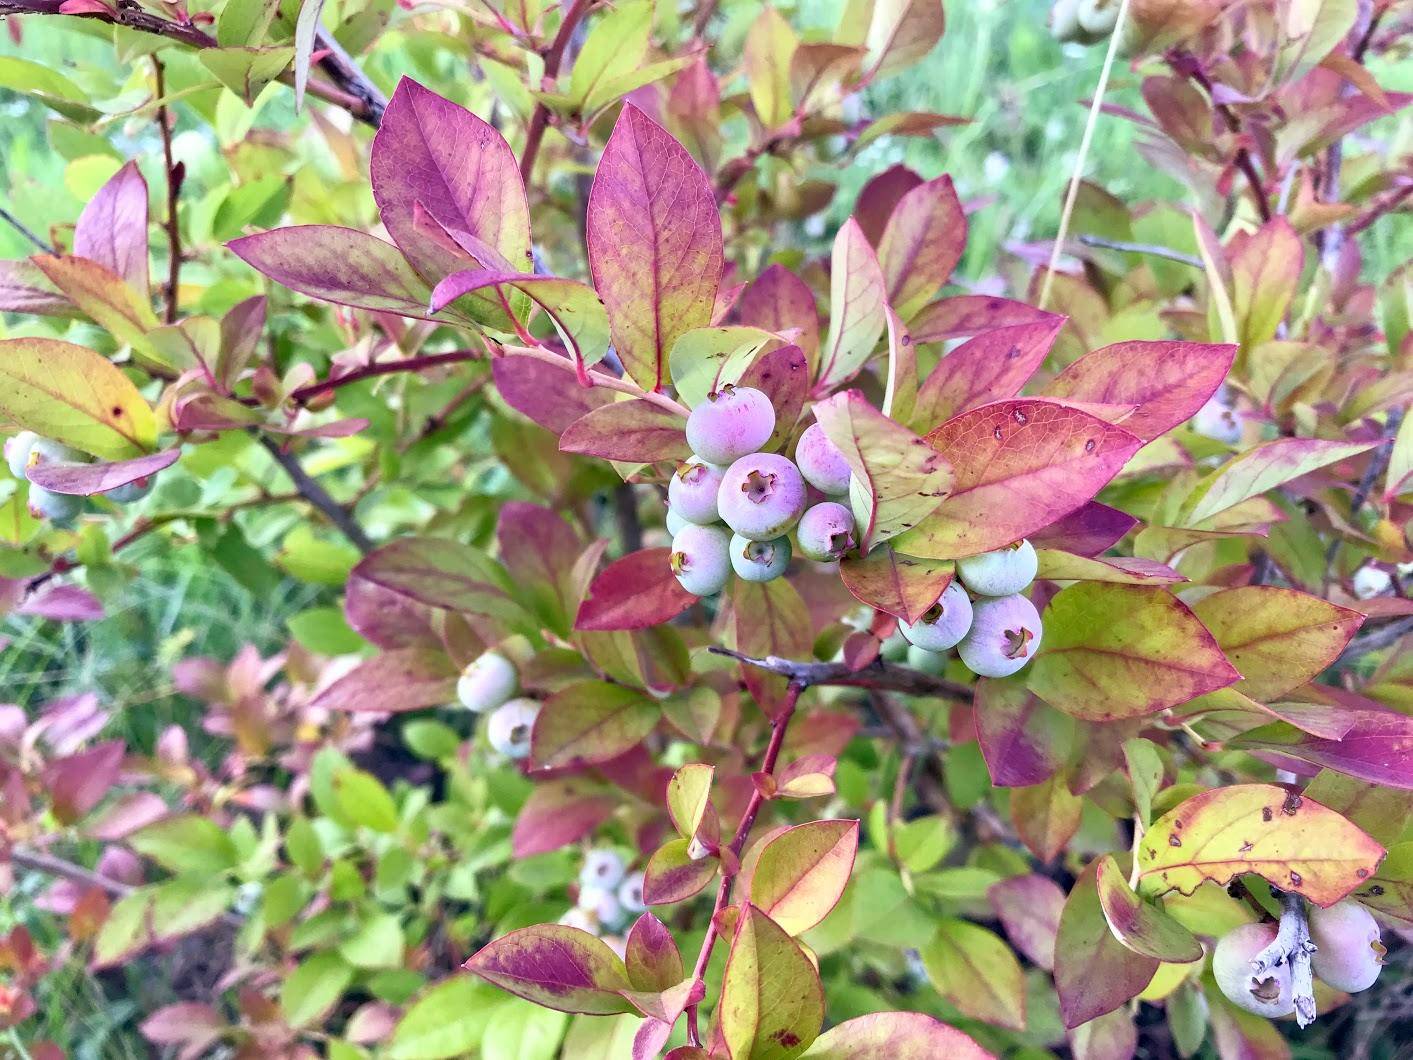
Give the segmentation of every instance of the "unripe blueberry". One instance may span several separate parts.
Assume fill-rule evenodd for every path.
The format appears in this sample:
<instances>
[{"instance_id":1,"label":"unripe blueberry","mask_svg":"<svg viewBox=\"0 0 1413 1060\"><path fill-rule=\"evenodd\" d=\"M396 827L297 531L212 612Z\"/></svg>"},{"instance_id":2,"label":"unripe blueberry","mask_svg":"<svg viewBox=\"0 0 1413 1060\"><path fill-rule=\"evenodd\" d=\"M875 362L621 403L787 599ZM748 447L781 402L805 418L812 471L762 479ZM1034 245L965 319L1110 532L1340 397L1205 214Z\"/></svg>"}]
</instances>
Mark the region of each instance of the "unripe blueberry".
<instances>
[{"instance_id":1,"label":"unripe blueberry","mask_svg":"<svg viewBox=\"0 0 1413 1060\"><path fill-rule=\"evenodd\" d=\"M849 493L851 470L843 454L828 437L820 424L814 423L804 431L796 447L795 460L804 479L821 492L830 496L843 496Z\"/></svg>"},{"instance_id":2,"label":"unripe blueberry","mask_svg":"<svg viewBox=\"0 0 1413 1060\"><path fill-rule=\"evenodd\" d=\"M689 525L695 525L676 512L669 508L665 517L665 526L667 531L670 536L675 536L680 530Z\"/></svg>"},{"instance_id":3,"label":"unripe blueberry","mask_svg":"<svg viewBox=\"0 0 1413 1060\"><path fill-rule=\"evenodd\" d=\"M1307 915L1311 937L1318 949L1312 957L1313 973L1330 986L1348 993L1355 993L1369 988L1380 975L1386 950L1382 943L1379 926L1371 914L1357 902L1346 900L1326 909L1311 906Z\"/></svg>"},{"instance_id":4,"label":"unripe blueberry","mask_svg":"<svg viewBox=\"0 0 1413 1060\"><path fill-rule=\"evenodd\" d=\"M7 439L4 444L4 457L10 473L17 479L25 479L30 453L36 443L40 440L40 436L31 431L22 431Z\"/></svg>"},{"instance_id":5,"label":"unripe blueberry","mask_svg":"<svg viewBox=\"0 0 1413 1060\"><path fill-rule=\"evenodd\" d=\"M529 756L534 723L540 711L540 703L527 698L515 698L497 708L488 718L487 737L494 750L512 759L518 760Z\"/></svg>"},{"instance_id":6,"label":"unripe blueberry","mask_svg":"<svg viewBox=\"0 0 1413 1060\"><path fill-rule=\"evenodd\" d=\"M620 884L616 892L619 902L625 911L634 915L640 914L646 911L647 907L643 897L644 881L644 873L640 871L627 875Z\"/></svg>"},{"instance_id":7,"label":"unripe blueberry","mask_svg":"<svg viewBox=\"0 0 1413 1060\"><path fill-rule=\"evenodd\" d=\"M52 492L30 483L28 494L28 510L35 519L48 520L60 525L69 523L82 511L83 501L81 497Z\"/></svg>"},{"instance_id":8,"label":"unripe blueberry","mask_svg":"<svg viewBox=\"0 0 1413 1060\"><path fill-rule=\"evenodd\" d=\"M1026 665L1040 647L1042 631L1039 615L1032 603L1023 596L1013 595L1002 597L981 597L974 602L972 627L958 645L958 652L964 664L977 675L988 677L1004 677L1016 672Z\"/></svg>"},{"instance_id":9,"label":"unripe blueberry","mask_svg":"<svg viewBox=\"0 0 1413 1060\"><path fill-rule=\"evenodd\" d=\"M911 644L907 650L906 659L908 666L921 672L934 676L939 676L944 672L948 658L946 654L927 650Z\"/></svg>"},{"instance_id":10,"label":"unripe blueberry","mask_svg":"<svg viewBox=\"0 0 1413 1060\"><path fill-rule=\"evenodd\" d=\"M457 697L464 707L476 713L483 713L496 709L508 701L516 693L518 682L517 673L513 664L503 655L494 651L486 651L464 669L457 682Z\"/></svg>"},{"instance_id":11,"label":"unripe blueberry","mask_svg":"<svg viewBox=\"0 0 1413 1060\"><path fill-rule=\"evenodd\" d=\"M1006 596L1021 592L1034 581L1038 568L1038 560L1035 550L1028 540L1022 540L1001 549L956 560L957 574L967 588L976 594L995 597Z\"/></svg>"},{"instance_id":12,"label":"unripe blueberry","mask_svg":"<svg viewBox=\"0 0 1413 1060\"><path fill-rule=\"evenodd\" d=\"M626 867L623 859L616 851L609 849L594 849L587 852L584 863L579 875L579 881L582 887L615 888L623 880Z\"/></svg>"},{"instance_id":13,"label":"unripe blueberry","mask_svg":"<svg viewBox=\"0 0 1413 1060\"><path fill-rule=\"evenodd\" d=\"M1119 8L1119 0L1079 0L1076 13L1080 27L1093 38L1106 37L1111 33L1116 22Z\"/></svg>"},{"instance_id":14,"label":"unripe blueberry","mask_svg":"<svg viewBox=\"0 0 1413 1060\"><path fill-rule=\"evenodd\" d=\"M577 906L567 911L564 915L560 917L558 923L564 926L568 926L591 933L596 933L598 925L590 913Z\"/></svg>"},{"instance_id":15,"label":"unripe blueberry","mask_svg":"<svg viewBox=\"0 0 1413 1060\"><path fill-rule=\"evenodd\" d=\"M856 547L854 535L854 519L850 509L841 504L832 501L817 504L809 508L801 518L796 531L796 538L802 554L816 561L838 560Z\"/></svg>"},{"instance_id":16,"label":"unripe blueberry","mask_svg":"<svg viewBox=\"0 0 1413 1060\"><path fill-rule=\"evenodd\" d=\"M737 534L732 536L729 546L731 565L736 574L744 580L751 582L764 582L772 580L782 575L788 566L792 555L792 550L788 537L781 537L766 541L754 541Z\"/></svg>"},{"instance_id":17,"label":"unripe blueberry","mask_svg":"<svg viewBox=\"0 0 1413 1060\"><path fill-rule=\"evenodd\" d=\"M686 439L691 448L702 460L721 465L728 465L739 458L757 451L769 440L775 428L775 413L768 397L757 389L728 384L709 395L691 411L686 427Z\"/></svg>"},{"instance_id":18,"label":"unripe blueberry","mask_svg":"<svg viewBox=\"0 0 1413 1060\"><path fill-rule=\"evenodd\" d=\"M736 460L728 469L723 479L717 505L722 518L737 534L752 540L769 540L782 536L795 524L804 510L806 499L805 485L795 465L785 457L773 454L755 453Z\"/></svg>"},{"instance_id":19,"label":"unripe blueberry","mask_svg":"<svg viewBox=\"0 0 1413 1060\"><path fill-rule=\"evenodd\" d=\"M1239 926L1226 934L1217 942L1212 959L1212 970L1218 986L1231 1002L1246 1011L1271 1018L1288 1015L1294 1011L1294 1000L1289 964L1284 962L1258 975L1253 974L1251 960L1277 937L1277 926L1270 923L1252 923Z\"/></svg>"},{"instance_id":20,"label":"unripe blueberry","mask_svg":"<svg viewBox=\"0 0 1413 1060\"><path fill-rule=\"evenodd\" d=\"M1073 41L1079 36L1080 30L1078 18L1078 0L1055 0L1049 16L1049 23L1052 34L1056 40L1062 43Z\"/></svg>"},{"instance_id":21,"label":"unripe blueberry","mask_svg":"<svg viewBox=\"0 0 1413 1060\"><path fill-rule=\"evenodd\" d=\"M585 887L581 886L578 901L579 907L590 913L600 924L615 925L623 919L623 910L617 898L614 890L596 886Z\"/></svg>"},{"instance_id":22,"label":"unripe blueberry","mask_svg":"<svg viewBox=\"0 0 1413 1060\"><path fill-rule=\"evenodd\" d=\"M1240 442L1243 433L1241 419L1238 413L1219 396L1213 396L1198 411L1191 420L1191 426L1196 433L1230 445Z\"/></svg>"},{"instance_id":23,"label":"unripe blueberry","mask_svg":"<svg viewBox=\"0 0 1413 1060\"><path fill-rule=\"evenodd\" d=\"M725 469L694 456L678 467L669 481L668 493L670 510L689 522L701 525L708 525L718 520L717 495Z\"/></svg>"},{"instance_id":24,"label":"unripe blueberry","mask_svg":"<svg viewBox=\"0 0 1413 1060\"><path fill-rule=\"evenodd\" d=\"M142 478L107 491L104 496L115 503L123 504L132 503L142 499L150 493L154 485L154 476L146 476Z\"/></svg>"},{"instance_id":25,"label":"unripe blueberry","mask_svg":"<svg viewBox=\"0 0 1413 1060\"><path fill-rule=\"evenodd\" d=\"M973 623L973 605L966 593L954 579L944 591L936 604L915 623L899 622L899 630L911 644L931 652L944 652L957 645L967 634Z\"/></svg>"},{"instance_id":26,"label":"unripe blueberry","mask_svg":"<svg viewBox=\"0 0 1413 1060\"><path fill-rule=\"evenodd\" d=\"M681 529L672 539L670 562L672 570L682 587L697 596L708 596L719 592L725 585L730 575L731 565L728 555L729 537L724 529L689 524Z\"/></svg>"}]
</instances>

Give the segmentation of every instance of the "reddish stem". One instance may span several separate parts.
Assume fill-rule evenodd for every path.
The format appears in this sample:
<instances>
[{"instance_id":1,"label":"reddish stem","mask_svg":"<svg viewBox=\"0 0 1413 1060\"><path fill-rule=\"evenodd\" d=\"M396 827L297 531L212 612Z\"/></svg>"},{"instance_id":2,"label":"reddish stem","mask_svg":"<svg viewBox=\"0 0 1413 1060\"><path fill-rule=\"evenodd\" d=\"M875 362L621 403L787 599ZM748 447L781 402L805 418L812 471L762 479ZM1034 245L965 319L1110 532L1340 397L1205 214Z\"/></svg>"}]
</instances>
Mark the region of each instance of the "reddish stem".
<instances>
[{"instance_id":1,"label":"reddish stem","mask_svg":"<svg viewBox=\"0 0 1413 1060\"><path fill-rule=\"evenodd\" d=\"M181 244L177 209L180 186L180 175L174 160L172 144L171 114L164 102L158 108L156 117L163 148L168 212L165 226L168 239L170 256L165 308L165 323L176 323L178 312L178 296L181 262ZM165 74L163 62L153 55L156 97L160 100L165 98Z\"/></svg>"},{"instance_id":2,"label":"reddish stem","mask_svg":"<svg viewBox=\"0 0 1413 1060\"><path fill-rule=\"evenodd\" d=\"M544 57L545 65L543 83L547 85L557 77L570 40L577 26L592 5L593 0L573 0L565 13L555 37ZM539 149L549 122L549 109L543 102L537 102L528 125L525 146L520 163L521 181L528 186Z\"/></svg>"},{"instance_id":3,"label":"reddish stem","mask_svg":"<svg viewBox=\"0 0 1413 1060\"><path fill-rule=\"evenodd\" d=\"M704 981L705 972L719 935L718 918L729 903L732 886L739 870L740 857L759 812L766 800L759 785L753 791L735 836L730 846L732 869L728 870L723 862L722 877L706 934L693 971L693 980ZM800 694L809 686L801 680L792 680L788 686L784 704L772 722L770 738L762 761L761 772L772 776L781 751L788 726L795 712ZM701 1047L699 1021L699 1001L687 1007L686 1012L689 1043Z\"/></svg>"},{"instance_id":4,"label":"reddish stem","mask_svg":"<svg viewBox=\"0 0 1413 1060\"><path fill-rule=\"evenodd\" d=\"M291 392L290 399L301 405L319 396L363 379L403 372L414 372L443 365L483 359L484 355L480 350L459 350L443 353L425 355L363 366L338 377L306 385Z\"/></svg>"},{"instance_id":5,"label":"reddish stem","mask_svg":"<svg viewBox=\"0 0 1413 1060\"><path fill-rule=\"evenodd\" d=\"M1261 177L1247 148L1243 146L1237 148L1234 162L1244 174L1249 185L1259 214L1263 222L1270 221L1272 214ZM1190 60L1178 67L1200 85L1212 100L1215 108L1231 132L1239 135L1241 131L1241 120L1230 107L1215 100L1214 85L1195 61Z\"/></svg>"}]
</instances>

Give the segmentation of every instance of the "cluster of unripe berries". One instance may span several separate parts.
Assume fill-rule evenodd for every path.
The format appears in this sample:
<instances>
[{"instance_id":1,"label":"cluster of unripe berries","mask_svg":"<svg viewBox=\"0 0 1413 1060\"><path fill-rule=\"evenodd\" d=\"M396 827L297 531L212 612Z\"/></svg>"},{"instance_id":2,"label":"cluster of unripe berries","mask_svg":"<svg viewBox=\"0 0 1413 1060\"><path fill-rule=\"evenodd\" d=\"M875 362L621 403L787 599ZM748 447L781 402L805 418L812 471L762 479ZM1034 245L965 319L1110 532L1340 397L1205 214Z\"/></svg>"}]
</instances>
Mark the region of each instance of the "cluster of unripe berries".
<instances>
[{"instance_id":1,"label":"cluster of unripe berries","mask_svg":"<svg viewBox=\"0 0 1413 1060\"><path fill-rule=\"evenodd\" d=\"M622 957L625 942L620 933L629 919L646 911L647 907L643 897L644 875L642 871L628 872L623 856L611 849L598 848L587 851L578 879L578 894L576 905L560 918L559 923L603 936L605 942Z\"/></svg>"},{"instance_id":2,"label":"cluster of unripe berries","mask_svg":"<svg viewBox=\"0 0 1413 1060\"><path fill-rule=\"evenodd\" d=\"M58 525L70 524L83 509L84 497L53 492L28 481L30 470L41 465L87 463L86 455L68 446L30 431L23 431L5 441L3 449L6 463L11 474L18 480L28 482L28 509L33 518L50 520ZM108 490L103 496L116 503L130 503L142 499L151 491L153 480L149 477Z\"/></svg>"},{"instance_id":3,"label":"cluster of unripe berries","mask_svg":"<svg viewBox=\"0 0 1413 1060\"><path fill-rule=\"evenodd\" d=\"M838 560L855 548L854 521L849 507L831 499L810 505L806 483L828 498L848 496L850 476L849 464L817 423L808 428L798 441L794 462L782 455L760 451L775 431L776 415L768 397L757 389L727 384L713 392L690 413L685 432L694 456L679 466L669 482L667 528L672 535L671 568L682 586L697 596L709 596L723 590L732 573L751 582L767 582L784 574L796 547L803 556L821 562Z\"/></svg>"},{"instance_id":4,"label":"cluster of unripe berries","mask_svg":"<svg viewBox=\"0 0 1413 1060\"><path fill-rule=\"evenodd\" d=\"M464 707L472 712L489 714L487 721L487 739L494 750L513 760L524 759L530 752L533 727L540 710L540 702L526 697L517 697L518 685L517 670L509 658L497 651L486 651L464 669L457 682L457 698Z\"/></svg>"},{"instance_id":5,"label":"cluster of unripe berries","mask_svg":"<svg viewBox=\"0 0 1413 1060\"><path fill-rule=\"evenodd\" d=\"M1377 922L1361 904L1346 900L1329 908L1309 907L1307 917L1311 940L1317 948L1310 958L1313 974L1332 988L1351 994L1370 988L1380 974L1385 951ZM1290 964L1286 961L1256 974L1252 960L1276 939L1279 926L1270 922L1243 924L1224 935L1216 945L1212 960L1213 975L1224 995L1240 1008L1272 1019L1289 1015L1296 1009Z\"/></svg>"}]
</instances>

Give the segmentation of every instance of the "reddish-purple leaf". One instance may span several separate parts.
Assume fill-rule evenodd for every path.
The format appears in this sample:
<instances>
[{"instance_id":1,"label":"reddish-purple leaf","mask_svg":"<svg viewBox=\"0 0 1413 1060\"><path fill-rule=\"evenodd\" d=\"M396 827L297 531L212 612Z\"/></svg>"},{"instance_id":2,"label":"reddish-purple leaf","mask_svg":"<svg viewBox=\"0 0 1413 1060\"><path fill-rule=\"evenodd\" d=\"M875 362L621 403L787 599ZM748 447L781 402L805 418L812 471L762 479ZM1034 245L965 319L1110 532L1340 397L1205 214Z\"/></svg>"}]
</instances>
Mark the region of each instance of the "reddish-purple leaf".
<instances>
[{"instance_id":1,"label":"reddish-purple leaf","mask_svg":"<svg viewBox=\"0 0 1413 1060\"><path fill-rule=\"evenodd\" d=\"M73 824L82 818L100 802L117 780L126 748L121 740L114 740L97 745L91 749L45 762L40 775L44 789L50 797L52 812L61 825Z\"/></svg>"},{"instance_id":2,"label":"reddish-purple leaf","mask_svg":"<svg viewBox=\"0 0 1413 1060\"><path fill-rule=\"evenodd\" d=\"M962 295L941 299L926 306L909 323L915 341L926 343L976 335L997 328L1042 323L1051 320L1062 322L1064 318L1056 314L1051 314L1025 303L988 295Z\"/></svg>"},{"instance_id":3,"label":"reddish-purple leaf","mask_svg":"<svg viewBox=\"0 0 1413 1060\"><path fill-rule=\"evenodd\" d=\"M652 913L644 912L635 922L627 935L625 960L629 979L634 989L640 991L662 991L680 983L686 974L679 949L666 925Z\"/></svg>"},{"instance_id":4,"label":"reddish-purple leaf","mask_svg":"<svg viewBox=\"0 0 1413 1060\"><path fill-rule=\"evenodd\" d=\"M466 265L465 258L438 245L416 229L415 216L417 203L443 227L464 232L494 248L514 268L528 269L531 264L529 210L515 155L498 131L475 115L404 76L390 100L373 143L370 164L371 187L385 228L415 270L431 284Z\"/></svg>"},{"instance_id":5,"label":"reddish-purple leaf","mask_svg":"<svg viewBox=\"0 0 1413 1060\"><path fill-rule=\"evenodd\" d=\"M877 548L862 558L851 556L839 563L839 574L843 583L857 600L909 623L915 622L934 605L954 576L951 561L922 559L899 554L888 548Z\"/></svg>"},{"instance_id":6,"label":"reddish-purple leaf","mask_svg":"<svg viewBox=\"0 0 1413 1060\"><path fill-rule=\"evenodd\" d=\"M27 260L0 261L0 312L62 316L75 315L77 311L73 302L56 287L40 269Z\"/></svg>"},{"instance_id":7,"label":"reddish-purple leaf","mask_svg":"<svg viewBox=\"0 0 1413 1060\"><path fill-rule=\"evenodd\" d=\"M1123 538L1139 522L1134 517L1098 502L1092 501L1031 535L1029 539L1036 548L1056 549L1084 556L1096 556L1106 551Z\"/></svg>"},{"instance_id":8,"label":"reddish-purple leaf","mask_svg":"<svg viewBox=\"0 0 1413 1060\"><path fill-rule=\"evenodd\" d=\"M571 629L573 613L578 603L576 596L575 566L583 550L582 540L562 517L550 508L512 500L501 508L497 521L496 534L501 560L525 602L549 627L566 637Z\"/></svg>"},{"instance_id":9,"label":"reddish-purple leaf","mask_svg":"<svg viewBox=\"0 0 1413 1060\"><path fill-rule=\"evenodd\" d=\"M715 877L719 864L715 857L705 856L698 858L690 857L690 840L678 838L666 842L653 853L645 867L643 897L648 905L670 904L686 900L697 894Z\"/></svg>"},{"instance_id":10,"label":"reddish-purple leaf","mask_svg":"<svg viewBox=\"0 0 1413 1060\"><path fill-rule=\"evenodd\" d=\"M180 449L173 449L121 462L79 464L59 463L40 464L30 470L28 476L30 481L52 492L83 496L103 493L127 484L141 481L176 462L180 454Z\"/></svg>"},{"instance_id":11,"label":"reddish-purple leaf","mask_svg":"<svg viewBox=\"0 0 1413 1060\"><path fill-rule=\"evenodd\" d=\"M814 639L813 628L805 603L791 583L784 578L765 583L755 583L737 579L731 584L731 620L737 651L758 658L770 655L793 659L807 657ZM769 716L783 705L786 690L785 678L742 663L742 677L755 700Z\"/></svg>"},{"instance_id":12,"label":"reddish-purple leaf","mask_svg":"<svg viewBox=\"0 0 1413 1060\"><path fill-rule=\"evenodd\" d=\"M559 849L583 838L610 817L621 802L621 795L602 785L596 785L581 777L571 777L537 783L517 816L512 836L512 850L516 858L525 858Z\"/></svg>"},{"instance_id":13,"label":"reddish-purple leaf","mask_svg":"<svg viewBox=\"0 0 1413 1060\"><path fill-rule=\"evenodd\" d=\"M604 631L643 629L670 621L693 604L697 598L683 589L672 572L669 561L670 548L660 547L634 552L612 563L595 577L578 611L575 623L576 630Z\"/></svg>"},{"instance_id":14,"label":"reddish-purple leaf","mask_svg":"<svg viewBox=\"0 0 1413 1060\"><path fill-rule=\"evenodd\" d=\"M106 841L114 841L122 839L134 832L149 825L166 816L171 812L166 802L154 792L138 791L123 795L107 807L83 828L84 833L93 838Z\"/></svg>"},{"instance_id":15,"label":"reddish-purple leaf","mask_svg":"<svg viewBox=\"0 0 1413 1060\"><path fill-rule=\"evenodd\" d=\"M1345 713L1344 719L1353 723L1340 740L1312 735L1284 721L1258 727L1227 742L1229 747L1269 751L1377 784L1403 789L1413 789L1413 717L1393 711L1370 710Z\"/></svg>"},{"instance_id":16,"label":"reddish-purple leaf","mask_svg":"<svg viewBox=\"0 0 1413 1060\"><path fill-rule=\"evenodd\" d=\"M603 388L582 385L577 376L572 362L566 357L561 362L552 363L526 356L506 355L492 360L492 373L497 388L507 404L542 427L558 435L589 412L614 400L611 393Z\"/></svg>"},{"instance_id":17,"label":"reddish-purple leaf","mask_svg":"<svg viewBox=\"0 0 1413 1060\"><path fill-rule=\"evenodd\" d=\"M510 287L527 295L549 316L558 332L577 360L586 366L598 363L607 351L610 337L607 314L602 303L592 289L576 281L559 277L509 272L496 269L463 269L448 276L437 284L431 295L429 306L433 312L439 311L466 294L490 288Z\"/></svg>"},{"instance_id":18,"label":"reddish-purple leaf","mask_svg":"<svg viewBox=\"0 0 1413 1060\"><path fill-rule=\"evenodd\" d=\"M786 345L760 356L749 366L738 381L739 385L760 389L770 400L776 414L776 428L762 449L775 452L792 435L807 395L810 381L810 368L805 354L798 345Z\"/></svg>"},{"instance_id":19,"label":"reddish-purple leaf","mask_svg":"<svg viewBox=\"0 0 1413 1060\"><path fill-rule=\"evenodd\" d=\"M966 342L940 360L921 386L910 422L916 429L927 431L966 410L991 402L1015 397L1045 359L1063 324L1063 318L1051 318L1043 321L987 331Z\"/></svg>"},{"instance_id":20,"label":"reddish-purple leaf","mask_svg":"<svg viewBox=\"0 0 1413 1060\"><path fill-rule=\"evenodd\" d=\"M1068 400L1138 406L1123 422L1124 428L1148 442L1190 418L1211 398L1225 379L1237 351L1236 346L1174 341L1133 341L1114 344L1095 351L1070 364L1046 389L1047 394Z\"/></svg>"},{"instance_id":21,"label":"reddish-purple leaf","mask_svg":"<svg viewBox=\"0 0 1413 1060\"><path fill-rule=\"evenodd\" d=\"M710 181L684 147L634 105L625 105L601 158L587 205L586 238L593 283L607 307L616 351L629 376L646 389L659 391L666 381L668 353L683 332L709 325L724 262L720 219Z\"/></svg>"},{"instance_id":22,"label":"reddish-purple leaf","mask_svg":"<svg viewBox=\"0 0 1413 1060\"><path fill-rule=\"evenodd\" d=\"M1011 943L1033 963L1048 972L1054 969L1056 936L1066 895L1050 877L1036 874L1009 877L991 886L986 893Z\"/></svg>"},{"instance_id":23,"label":"reddish-purple leaf","mask_svg":"<svg viewBox=\"0 0 1413 1060\"><path fill-rule=\"evenodd\" d=\"M103 185L83 209L75 225L73 241L73 254L102 264L119 276L144 300L149 292L148 187L135 161L129 161Z\"/></svg>"},{"instance_id":24,"label":"reddish-purple leaf","mask_svg":"<svg viewBox=\"0 0 1413 1060\"><path fill-rule=\"evenodd\" d=\"M623 962L602 940L580 929L561 925L542 924L516 930L489 943L465 962L463 967L499 987L542 1006L567 1012L603 1015L631 1011L631 1006L619 993L631 989Z\"/></svg>"},{"instance_id":25,"label":"reddish-purple leaf","mask_svg":"<svg viewBox=\"0 0 1413 1060\"><path fill-rule=\"evenodd\" d=\"M1067 1031L1073 1060L1133 1060L1137 1056L1138 1032L1133 1016L1126 1010L1118 1009Z\"/></svg>"},{"instance_id":26,"label":"reddish-purple leaf","mask_svg":"<svg viewBox=\"0 0 1413 1060\"><path fill-rule=\"evenodd\" d=\"M877 247L883 237L884 231L900 200L909 192L923 183L922 178L908 167L898 163L871 178L859 192L853 215L871 245Z\"/></svg>"},{"instance_id":27,"label":"reddish-purple leaf","mask_svg":"<svg viewBox=\"0 0 1413 1060\"><path fill-rule=\"evenodd\" d=\"M1083 506L1118 472L1143 443L1135 435L1080 410L1044 400L1018 399L998 402L965 412L934 430L926 440L952 464L954 477L951 495L938 511L895 541L896 547L909 554L939 558L955 558L992 550L1024 538Z\"/></svg>"},{"instance_id":28,"label":"reddish-purple leaf","mask_svg":"<svg viewBox=\"0 0 1413 1060\"><path fill-rule=\"evenodd\" d=\"M32 615L60 622L95 621L104 617L105 612L101 602L89 591L78 585L49 583L36 592L15 609L17 614Z\"/></svg>"},{"instance_id":29,"label":"reddish-purple leaf","mask_svg":"<svg viewBox=\"0 0 1413 1060\"><path fill-rule=\"evenodd\" d=\"M402 712L444 705L453 699L458 670L444 652L417 648L386 651L361 662L352 670L321 691L311 705L318 708L359 712Z\"/></svg>"},{"instance_id":30,"label":"reddish-purple leaf","mask_svg":"<svg viewBox=\"0 0 1413 1060\"><path fill-rule=\"evenodd\" d=\"M981 679L976 687L975 725L980 747L993 783L999 787L1026 787L1042 783L1052 777L1068 757L1075 731L1074 720L1045 703L1026 689L1024 679Z\"/></svg>"},{"instance_id":31,"label":"reddish-purple leaf","mask_svg":"<svg viewBox=\"0 0 1413 1060\"><path fill-rule=\"evenodd\" d=\"M995 1060L994 1056L961 1031L923 1013L889 1011L869 1014L848 1020L833 1027L818 1038L803 1056L805 1060L881 1060Z\"/></svg>"},{"instance_id":32,"label":"reddish-purple leaf","mask_svg":"<svg viewBox=\"0 0 1413 1060\"><path fill-rule=\"evenodd\" d=\"M902 319L909 320L950 277L965 248L967 229L966 219L950 177L945 175L915 187L904 194L890 216L878 246L878 259L884 275L889 302Z\"/></svg>"},{"instance_id":33,"label":"reddish-purple leaf","mask_svg":"<svg viewBox=\"0 0 1413 1060\"><path fill-rule=\"evenodd\" d=\"M1140 955L1126 948L1115 939L1105 918L1096 887L1097 859L1087 866L1074 885L1060 917L1055 946L1054 972L1063 1021L1067 1028L1073 1028L1114 1010L1139 994L1150 982L1160 963L1157 959Z\"/></svg>"},{"instance_id":34,"label":"reddish-purple leaf","mask_svg":"<svg viewBox=\"0 0 1413 1060\"><path fill-rule=\"evenodd\" d=\"M634 463L686 460L692 454L684 434L686 422L680 415L644 398L635 398L602 406L593 410L569 426L560 437L560 451Z\"/></svg>"},{"instance_id":35,"label":"reddish-purple leaf","mask_svg":"<svg viewBox=\"0 0 1413 1060\"><path fill-rule=\"evenodd\" d=\"M366 310L388 312L408 317L433 318L427 307L430 288L407 263L398 248L364 232L330 225L309 225L277 229L232 240L227 248L260 272L290 289L319 299Z\"/></svg>"},{"instance_id":36,"label":"reddish-purple leaf","mask_svg":"<svg viewBox=\"0 0 1413 1060\"><path fill-rule=\"evenodd\" d=\"M754 326L789 337L789 333L794 332L793 341L804 351L811 364L818 360L820 339L818 309L813 292L797 275L778 263L772 263L742 291L731 315L731 323Z\"/></svg>"},{"instance_id":37,"label":"reddish-purple leaf","mask_svg":"<svg viewBox=\"0 0 1413 1060\"><path fill-rule=\"evenodd\" d=\"M372 582L423 605L459 613L487 615L511 625L533 625L523 607L513 597L514 585L501 567L483 551L449 538L410 537L395 541L368 554L353 569L348 579Z\"/></svg>"}]
</instances>

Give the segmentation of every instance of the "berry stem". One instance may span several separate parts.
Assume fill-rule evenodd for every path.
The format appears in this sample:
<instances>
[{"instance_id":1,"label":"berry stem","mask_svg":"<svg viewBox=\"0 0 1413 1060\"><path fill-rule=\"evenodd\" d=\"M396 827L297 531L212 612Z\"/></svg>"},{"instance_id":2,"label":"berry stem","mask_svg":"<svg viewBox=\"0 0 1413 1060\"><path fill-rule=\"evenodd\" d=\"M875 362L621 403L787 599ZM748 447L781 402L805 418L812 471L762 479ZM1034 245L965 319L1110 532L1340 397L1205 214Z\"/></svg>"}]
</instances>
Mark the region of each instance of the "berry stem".
<instances>
[{"instance_id":1,"label":"berry stem","mask_svg":"<svg viewBox=\"0 0 1413 1060\"><path fill-rule=\"evenodd\" d=\"M1303 899L1294 892L1281 892L1280 898L1283 909L1276 938L1251 959L1253 976L1260 976L1283 963L1289 963L1297 1023L1302 1029L1315 1021L1317 1013L1313 989L1313 974L1310 955L1317 949L1311 938Z\"/></svg>"},{"instance_id":2,"label":"berry stem","mask_svg":"<svg viewBox=\"0 0 1413 1060\"><path fill-rule=\"evenodd\" d=\"M593 372L588 374L590 385L623 393L645 400L686 418L690 410L674 399L663 393L644 390L630 379ZM505 345L501 348L508 354L528 357L560 366L571 366L568 358L545 348L539 347Z\"/></svg>"}]
</instances>

